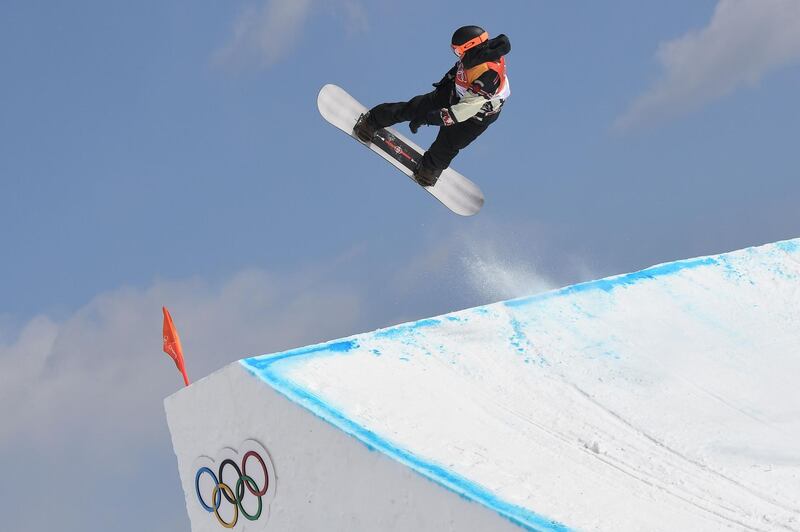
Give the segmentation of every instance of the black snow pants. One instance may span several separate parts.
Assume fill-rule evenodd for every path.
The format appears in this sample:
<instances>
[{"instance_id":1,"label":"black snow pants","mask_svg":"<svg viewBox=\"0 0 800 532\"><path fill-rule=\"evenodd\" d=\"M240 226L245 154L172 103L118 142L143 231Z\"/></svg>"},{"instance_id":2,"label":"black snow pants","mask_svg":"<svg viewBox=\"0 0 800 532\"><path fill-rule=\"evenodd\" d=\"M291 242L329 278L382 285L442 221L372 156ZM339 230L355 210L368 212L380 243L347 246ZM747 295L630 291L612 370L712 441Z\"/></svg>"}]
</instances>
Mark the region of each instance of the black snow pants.
<instances>
[{"instance_id":1,"label":"black snow pants","mask_svg":"<svg viewBox=\"0 0 800 532\"><path fill-rule=\"evenodd\" d=\"M451 162L461 150L466 147L487 129L490 124L498 117L499 113L485 118L481 121L474 118L448 126L440 126L439 132L434 142L423 156L420 162L420 166L438 177L444 169L448 168ZM450 106L450 94L452 89L443 87L429 93L417 96L406 102L386 103L378 105L370 110L370 116L379 128L387 127L399 123L425 117L429 112Z\"/></svg>"}]
</instances>

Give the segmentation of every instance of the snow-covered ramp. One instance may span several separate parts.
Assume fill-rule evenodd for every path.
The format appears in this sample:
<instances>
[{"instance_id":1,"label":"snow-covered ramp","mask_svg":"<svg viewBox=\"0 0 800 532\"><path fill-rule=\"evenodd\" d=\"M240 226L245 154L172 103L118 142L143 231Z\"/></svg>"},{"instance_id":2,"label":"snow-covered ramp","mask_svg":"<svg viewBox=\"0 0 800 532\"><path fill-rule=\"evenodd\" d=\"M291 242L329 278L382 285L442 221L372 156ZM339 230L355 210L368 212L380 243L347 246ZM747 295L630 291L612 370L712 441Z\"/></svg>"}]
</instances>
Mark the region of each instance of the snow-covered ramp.
<instances>
[{"instance_id":1,"label":"snow-covered ramp","mask_svg":"<svg viewBox=\"0 0 800 532\"><path fill-rule=\"evenodd\" d=\"M256 441L260 453L268 456L272 492L263 496L264 517L237 520L242 530L764 530L800 530L800 239L719 255L659 265L639 272L568 287L545 294L488 305L283 353L245 359L167 398L166 407L193 530L218 530L233 518L233 505L214 493L214 478L196 473L205 462L213 472L229 453L241 465L246 447ZM231 467L224 478L248 513L257 503ZM197 501L204 490L206 506L220 506L220 519Z\"/></svg>"}]
</instances>

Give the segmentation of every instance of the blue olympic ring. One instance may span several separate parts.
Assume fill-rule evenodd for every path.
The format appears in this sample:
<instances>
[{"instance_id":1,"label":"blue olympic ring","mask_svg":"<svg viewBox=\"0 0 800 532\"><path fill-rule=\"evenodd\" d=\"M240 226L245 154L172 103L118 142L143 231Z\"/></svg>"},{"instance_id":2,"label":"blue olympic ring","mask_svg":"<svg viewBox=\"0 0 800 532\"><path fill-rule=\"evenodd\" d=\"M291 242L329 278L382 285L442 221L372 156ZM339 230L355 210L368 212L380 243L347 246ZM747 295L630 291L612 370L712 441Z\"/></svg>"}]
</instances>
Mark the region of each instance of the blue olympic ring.
<instances>
[{"instance_id":1,"label":"blue olympic ring","mask_svg":"<svg viewBox=\"0 0 800 532\"><path fill-rule=\"evenodd\" d=\"M208 512L213 512L214 508L206 504L200 492L199 485L200 478L203 473L207 473L212 479L215 486L220 485L217 477L213 471L207 467L202 467L197 471L195 479L195 488L197 497L202 507ZM216 507L220 507L222 495L220 489L217 493L216 500L214 504Z\"/></svg>"}]
</instances>

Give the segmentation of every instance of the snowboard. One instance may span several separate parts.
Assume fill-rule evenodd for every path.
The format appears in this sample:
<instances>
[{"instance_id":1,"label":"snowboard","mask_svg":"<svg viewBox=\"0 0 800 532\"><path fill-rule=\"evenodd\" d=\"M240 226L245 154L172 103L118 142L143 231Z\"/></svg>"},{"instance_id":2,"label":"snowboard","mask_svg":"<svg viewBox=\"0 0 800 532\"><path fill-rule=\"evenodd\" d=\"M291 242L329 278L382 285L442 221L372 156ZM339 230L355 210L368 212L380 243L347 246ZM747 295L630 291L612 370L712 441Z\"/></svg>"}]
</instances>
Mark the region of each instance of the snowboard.
<instances>
[{"instance_id":1,"label":"snowboard","mask_svg":"<svg viewBox=\"0 0 800 532\"><path fill-rule=\"evenodd\" d=\"M358 143L368 147L412 179L414 183L420 185L412 178L414 169L425 151L390 127L378 130L372 142L367 145L355 136L353 129L358 119L367 109L343 89L333 84L326 84L319 92L317 102L320 114L330 123L354 138ZM484 197L479 187L452 168L447 168L441 175L434 186L423 188L453 212L463 216L470 216L478 213L484 202Z\"/></svg>"}]
</instances>

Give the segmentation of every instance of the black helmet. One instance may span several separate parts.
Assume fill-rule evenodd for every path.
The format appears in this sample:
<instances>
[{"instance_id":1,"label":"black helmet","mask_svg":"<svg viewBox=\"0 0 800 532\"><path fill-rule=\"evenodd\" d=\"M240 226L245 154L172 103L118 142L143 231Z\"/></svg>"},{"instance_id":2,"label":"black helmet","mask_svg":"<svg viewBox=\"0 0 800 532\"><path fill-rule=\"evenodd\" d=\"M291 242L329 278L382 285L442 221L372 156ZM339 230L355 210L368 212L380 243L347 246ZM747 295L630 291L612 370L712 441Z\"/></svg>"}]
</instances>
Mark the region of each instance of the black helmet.
<instances>
[{"instance_id":1,"label":"black helmet","mask_svg":"<svg viewBox=\"0 0 800 532\"><path fill-rule=\"evenodd\" d=\"M489 36L485 30L478 26L471 25L458 28L454 33L451 40L451 45L457 56L462 57L470 49L488 40Z\"/></svg>"}]
</instances>

